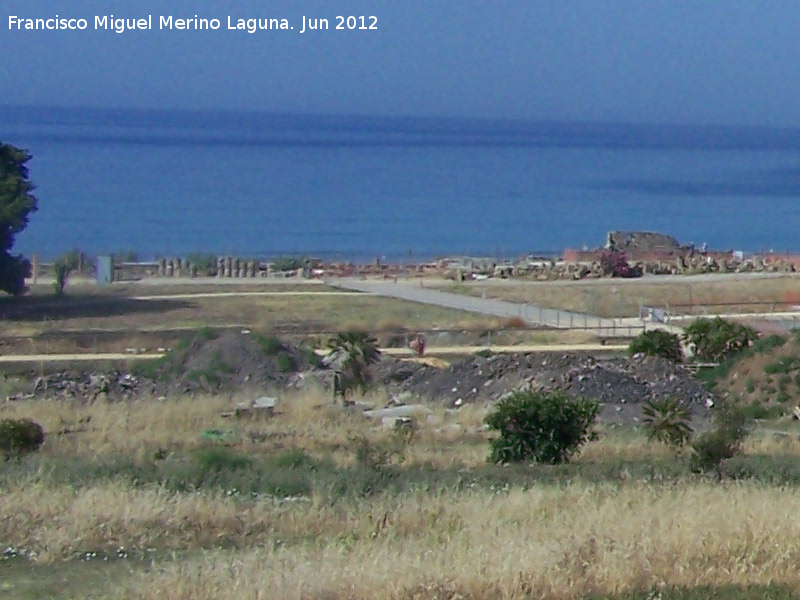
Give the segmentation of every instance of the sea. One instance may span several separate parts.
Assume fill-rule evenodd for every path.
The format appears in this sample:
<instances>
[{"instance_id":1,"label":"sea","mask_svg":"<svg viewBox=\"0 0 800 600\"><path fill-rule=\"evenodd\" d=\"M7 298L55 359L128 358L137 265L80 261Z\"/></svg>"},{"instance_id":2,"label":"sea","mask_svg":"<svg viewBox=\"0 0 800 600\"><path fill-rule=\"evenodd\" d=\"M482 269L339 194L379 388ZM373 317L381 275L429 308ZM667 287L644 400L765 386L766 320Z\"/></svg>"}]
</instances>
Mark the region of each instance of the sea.
<instances>
[{"instance_id":1,"label":"sea","mask_svg":"<svg viewBox=\"0 0 800 600\"><path fill-rule=\"evenodd\" d=\"M679 241L720 250L800 252L800 129L683 125L278 114L250 112L209 112L0 106L0 140L30 151L30 178L36 184L39 208L15 243L15 251L48 259L75 247L93 255L117 253L136 254L140 259L206 253L253 257L303 255L332 260L411 262L452 255L507 257L560 254L565 248L601 247L611 230L656 231L674 235Z\"/></svg>"}]
</instances>

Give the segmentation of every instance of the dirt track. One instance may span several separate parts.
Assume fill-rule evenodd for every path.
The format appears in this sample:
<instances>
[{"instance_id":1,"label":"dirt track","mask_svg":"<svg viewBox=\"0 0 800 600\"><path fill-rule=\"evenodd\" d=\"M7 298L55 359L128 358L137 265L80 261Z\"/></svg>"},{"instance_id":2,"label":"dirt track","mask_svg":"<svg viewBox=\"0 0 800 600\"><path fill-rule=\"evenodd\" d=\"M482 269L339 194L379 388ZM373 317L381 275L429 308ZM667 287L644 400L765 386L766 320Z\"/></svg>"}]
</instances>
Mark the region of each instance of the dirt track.
<instances>
[{"instance_id":1,"label":"dirt track","mask_svg":"<svg viewBox=\"0 0 800 600\"><path fill-rule=\"evenodd\" d=\"M483 350L490 350L495 353L526 352L552 352L556 353L575 352L623 352L627 349L627 345L575 344L538 344L536 345L499 346L467 346L429 347L426 351L426 356L461 355L471 355ZM150 360L164 357L163 353L134 354L130 353L105 353L79 354L46 354L12 355L0 356L0 363L12 363L73 362L112 361L135 360ZM414 352L406 348L384 348L380 351L388 356L409 357L417 356Z\"/></svg>"}]
</instances>

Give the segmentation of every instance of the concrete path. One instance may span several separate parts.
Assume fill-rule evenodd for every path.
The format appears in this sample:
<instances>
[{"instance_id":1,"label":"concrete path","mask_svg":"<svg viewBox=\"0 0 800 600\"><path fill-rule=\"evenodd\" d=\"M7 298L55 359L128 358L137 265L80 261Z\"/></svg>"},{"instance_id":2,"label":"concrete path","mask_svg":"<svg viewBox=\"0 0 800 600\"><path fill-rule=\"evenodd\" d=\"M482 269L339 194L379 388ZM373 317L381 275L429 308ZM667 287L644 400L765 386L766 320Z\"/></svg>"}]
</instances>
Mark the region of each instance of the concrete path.
<instances>
[{"instance_id":1,"label":"concrete path","mask_svg":"<svg viewBox=\"0 0 800 600\"><path fill-rule=\"evenodd\" d=\"M483 350L490 350L497 353L526 352L622 352L628 349L627 345L615 345L591 344L582 343L578 344L545 344L502 346L461 346L431 347L427 348L425 356L460 355L470 355ZM164 357L165 353L145 353L141 354L125 353L94 353L90 354L46 354L12 355L0 356L0 363L82 362L122 361L127 360L151 360ZM407 348L380 348L381 353L391 356L404 357L417 357L416 353ZM318 354L322 355L326 354L327 350L318 350Z\"/></svg>"},{"instance_id":2,"label":"concrete path","mask_svg":"<svg viewBox=\"0 0 800 600\"><path fill-rule=\"evenodd\" d=\"M353 296L362 295L358 292L352 291L302 291L290 290L278 292L271 291L249 292L206 292L175 294L130 296L123 298L138 301L162 300L185 299L220 298L245 297L293 296L316 296L320 297L331 296Z\"/></svg>"},{"instance_id":3,"label":"concrete path","mask_svg":"<svg viewBox=\"0 0 800 600\"><path fill-rule=\"evenodd\" d=\"M6 355L0 356L0 363L29 363L52 362L77 362L112 361L135 360L149 360L161 358L165 355L162 353L139 354L127 353L94 353L92 354L42 354L20 355Z\"/></svg>"},{"instance_id":4,"label":"concrete path","mask_svg":"<svg viewBox=\"0 0 800 600\"><path fill-rule=\"evenodd\" d=\"M633 322L622 323L619 319L611 319L556 309L545 308L534 304L521 304L495 299L474 297L424 287L424 282L420 281L419 285L398 282L344 279L328 282L331 287L371 294L498 317L520 317L528 323L567 329L583 329L594 331L603 336L613 337L637 335L642 329L641 320L636 327Z\"/></svg>"},{"instance_id":5,"label":"concrete path","mask_svg":"<svg viewBox=\"0 0 800 600\"><path fill-rule=\"evenodd\" d=\"M580 344L541 344L470 346L426 347L425 356L462 355L470 355L487 349L494 353L546 352L561 353L588 352L603 352L616 353L628 351L628 344L592 344L582 343ZM382 348L381 353L389 356L402 357L417 357L416 353L407 348Z\"/></svg>"}]
</instances>

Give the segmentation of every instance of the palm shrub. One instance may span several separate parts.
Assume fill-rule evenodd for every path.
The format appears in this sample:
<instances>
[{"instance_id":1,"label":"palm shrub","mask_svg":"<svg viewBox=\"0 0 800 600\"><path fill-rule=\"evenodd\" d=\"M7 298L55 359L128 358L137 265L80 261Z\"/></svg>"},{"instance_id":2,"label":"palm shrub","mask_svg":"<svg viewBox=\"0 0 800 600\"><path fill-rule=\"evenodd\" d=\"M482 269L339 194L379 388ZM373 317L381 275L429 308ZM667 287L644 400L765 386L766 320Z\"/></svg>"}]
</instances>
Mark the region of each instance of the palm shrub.
<instances>
[{"instance_id":1,"label":"palm shrub","mask_svg":"<svg viewBox=\"0 0 800 600\"><path fill-rule=\"evenodd\" d=\"M681 404L680 400L665 398L665 399L648 401L643 408L643 424L648 440L654 440L678 447L685 445L691 438L693 431L689 424L691 416L687 407Z\"/></svg>"},{"instance_id":2,"label":"palm shrub","mask_svg":"<svg viewBox=\"0 0 800 600\"><path fill-rule=\"evenodd\" d=\"M41 425L30 419L5 419L0 422L0 450L7 460L13 458L18 458L27 453L39 450L44 442L45 436L44 431Z\"/></svg>"},{"instance_id":3,"label":"palm shrub","mask_svg":"<svg viewBox=\"0 0 800 600\"><path fill-rule=\"evenodd\" d=\"M753 328L719 317L711 319L705 318L697 319L689 326L684 329L684 340L699 360L711 362L722 362L752 345L759 337Z\"/></svg>"},{"instance_id":4,"label":"palm shrub","mask_svg":"<svg viewBox=\"0 0 800 600\"><path fill-rule=\"evenodd\" d=\"M703 472L714 470L721 475L721 469L724 461L740 453L744 441L749 434L748 419L745 411L735 405L728 405L721 408L715 418L715 429L699 436L692 445L693 453L690 460L690 469L695 472Z\"/></svg>"},{"instance_id":5,"label":"palm shrub","mask_svg":"<svg viewBox=\"0 0 800 600\"><path fill-rule=\"evenodd\" d=\"M328 346L332 354L339 362L336 381L334 388L334 398L339 395L346 399L352 391L359 390L364 394L373 381L369 370L370 366L378 362L381 355L376 338L365 332L350 331L339 333L329 341Z\"/></svg>"},{"instance_id":6,"label":"palm shrub","mask_svg":"<svg viewBox=\"0 0 800 600\"><path fill-rule=\"evenodd\" d=\"M683 361L683 351L679 336L661 329L654 329L656 330L644 331L631 341L629 348L629 355L640 353L650 356L662 357L677 363Z\"/></svg>"},{"instance_id":7,"label":"palm shrub","mask_svg":"<svg viewBox=\"0 0 800 600\"><path fill-rule=\"evenodd\" d=\"M491 413L486 417L485 422L489 429L499 432L499 436L490 441L490 461L497 463L519 462L528 460L548 464L557 464L565 462L586 442L597 438L593 426L600 406L597 401L571 397L561 391L537 391L530 390L515 392L499 402Z\"/></svg>"}]
</instances>

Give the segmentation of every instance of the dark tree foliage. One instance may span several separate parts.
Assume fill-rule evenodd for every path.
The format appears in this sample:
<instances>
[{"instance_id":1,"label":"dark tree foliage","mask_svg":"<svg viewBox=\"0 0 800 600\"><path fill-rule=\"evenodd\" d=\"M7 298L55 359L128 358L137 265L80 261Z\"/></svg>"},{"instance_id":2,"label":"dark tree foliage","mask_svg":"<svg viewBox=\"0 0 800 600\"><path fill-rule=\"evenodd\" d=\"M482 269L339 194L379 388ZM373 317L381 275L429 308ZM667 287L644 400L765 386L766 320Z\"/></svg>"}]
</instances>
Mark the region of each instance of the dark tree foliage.
<instances>
[{"instance_id":1,"label":"dark tree foliage","mask_svg":"<svg viewBox=\"0 0 800 600\"><path fill-rule=\"evenodd\" d=\"M14 255L10 253L15 241L15 236L25 229L28 224L30 213L37 210L37 200L33 193L34 187L28 178L28 169L26 164L32 156L26 151L0 142L0 290L17 296L25 291L24 281L31 273L31 266L29 261L20 255Z\"/></svg>"},{"instance_id":2,"label":"dark tree foliage","mask_svg":"<svg viewBox=\"0 0 800 600\"><path fill-rule=\"evenodd\" d=\"M44 430L41 425L29 419L5 419L0 422L0 451L4 456L6 460L13 458L18 458L24 454L35 451L41 448L45 438Z\"/></svg>"},{"instance_id":3,"label":"dark tree foliage","mask_svg":"<svg viewBox=\"0 0 800 600\"><path fill-rule=\"evenodd\" d=\"M723 406L715 416L714 420L716 427L698 437L692 444L693 453L690 458L690 468L696 472L704 472L714 470L721 476L724 462L740 453L744 441L750 432L750 424L744 411L738 406L732 404Z\"/></svg>"}]
</instances>

